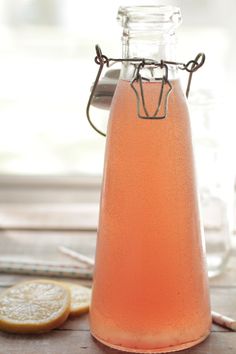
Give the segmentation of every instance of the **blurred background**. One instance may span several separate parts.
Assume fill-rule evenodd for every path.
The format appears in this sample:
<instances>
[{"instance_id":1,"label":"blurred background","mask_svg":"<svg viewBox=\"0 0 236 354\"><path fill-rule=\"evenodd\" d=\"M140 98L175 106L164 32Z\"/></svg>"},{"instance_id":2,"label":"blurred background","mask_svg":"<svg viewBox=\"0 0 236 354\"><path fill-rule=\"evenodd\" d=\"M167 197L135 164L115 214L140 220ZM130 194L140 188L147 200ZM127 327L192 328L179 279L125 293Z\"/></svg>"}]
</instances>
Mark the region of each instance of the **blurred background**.
<instances>
[{"instance_id":1,"label":"blurred background","mask_svg":"<svg viewBox=\"0 0 236 354\"><path fill-rule=\"evenodd\" d=\"M0 176L23 176L54 175L75 176L102 175L105 139L96 134L87 123L85 112L90 88L94 80L97 68L93 61L95 54L94 47L97 42L108 56L119 57L121 53L121 29L116 20L117 9L121 5L127 5L126 1L119 0L94 2L89 0L82 3L72 0L0 0ZM192 116L200 114L198 99L204 105L214 102L214 115L218 115L221 121L220 130L227 144L235 144L233 135L235 128L234 109L232 93L234 88L236 50L234 45L236 28L234 14L236 10L236 2L232 0L225 2L218 0L140 1L128 1L128 5L153 4L172 4L182 7L183 23L178 32L179 44L178 57L179 61L189 61L200 51L205 51L207 58L206 65L196 75L193 81L191 101L193 112ZM194 128L197 136L201 128L197 123ZM229 158L232 164L236 165L232 154ZM227 133L223 131L230 123L231 127Z\"/></svg>"},{"instance_id":2,"label":"blurred background","mask_svg":"<svg viewBox=\"0 0 236 354\"><path fill-rule=\"evenodd\" d=\"M129 1L119 0L94 2L89 0L82 3L74 0L0 0L0 194L1 226L7 228L40 229L79 229L83 228L97 230L98 204L103 166L105 139L92 130L86 119L86 107L91 87L98 69L94 62L95 44L99 43L104 53L109 57L121 57L121 28L115 19L120 5L148 5L171 4L181 7L183 22L178 31L178 61L187 62L201 52L205 52L207 60L204 66L194 76L189 100L201 204L208 257L209 274L214 275L223 267L231 251L232 236L235 232L234 191L236 164L234 154L236 150L234 98L236 70L236 49L235 45L236 27L235 15L236 1L208 0ZM94 109L92 114L96 122L102 121L105 128L109 111ZM184 86L187 78L185 73L181 77Z\"/></svg>"}]
</instances>

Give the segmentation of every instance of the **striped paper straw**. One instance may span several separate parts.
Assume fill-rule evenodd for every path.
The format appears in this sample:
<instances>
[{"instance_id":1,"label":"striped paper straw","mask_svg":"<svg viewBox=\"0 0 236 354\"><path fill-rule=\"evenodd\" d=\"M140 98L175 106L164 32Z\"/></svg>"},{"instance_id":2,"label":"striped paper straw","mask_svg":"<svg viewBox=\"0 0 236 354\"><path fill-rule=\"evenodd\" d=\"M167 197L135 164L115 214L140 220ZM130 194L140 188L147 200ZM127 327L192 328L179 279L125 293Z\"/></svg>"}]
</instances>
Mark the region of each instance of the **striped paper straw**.
<instances>
[{"instance_id":1,"label":"striped paper straw","mask_svg":"<svg viewBox=\"0 0 236 354\"><path fill-rule=\"evenodd\" d=\"M217 324L221 326L229 329L233 331L236 331L236 320L227 316L226 316L214 311L211 312L212 316L212 321Z\"/></svg>"},{"instance_id":2,"label":"striped paper straw","mask_svg":"<svg viewBox=\"0 0 236 354\"><path fill-rule=\"evenodd\" d=\"M85 279L92 279L92 273L91 269L82 269L78 266L75 265L55 263L40 262L22 261L0 260L0 272L10 274L14 274L37 275L44 276L63 277L67 277Z\"/></svg>"},{"instance_id":3,"label":"striped paper straw","mask_svg":"<svg viewBox=\"0 0 236 354\"><path fill-rule=\"evenodd\" d=\"M66 247L62 246L59 246L58 248L60 252L72 258L77 260L78 262L82 263L84 267L90 267L88 268L94 267L95 262L94 261L93 259L78 252L70 249Z\"/></svg>"}]
</instances>

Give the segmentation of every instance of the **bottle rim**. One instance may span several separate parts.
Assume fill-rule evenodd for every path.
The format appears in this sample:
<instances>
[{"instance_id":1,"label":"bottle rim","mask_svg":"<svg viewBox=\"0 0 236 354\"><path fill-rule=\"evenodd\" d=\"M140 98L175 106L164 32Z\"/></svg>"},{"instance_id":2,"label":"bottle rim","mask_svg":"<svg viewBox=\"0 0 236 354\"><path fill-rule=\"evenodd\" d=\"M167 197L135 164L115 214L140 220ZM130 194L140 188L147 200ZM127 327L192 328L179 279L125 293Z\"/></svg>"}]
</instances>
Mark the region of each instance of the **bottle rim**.
<instances>
[{"instance_id":1,"label":"bottle rim","mask_svg":"<svg viewBox=\"0 0 236 354\"><path fill-rule=\"evenodd\" d=\"M182 21L181 12L179 8L175 6L169 5L151 5L147 6L143 5L141 6L121 6L118 11L117 19L123 27L128 27L141 21L147 24L165 25L169 25L172 29L180 25Z\"/></svg>"}]
</instances>

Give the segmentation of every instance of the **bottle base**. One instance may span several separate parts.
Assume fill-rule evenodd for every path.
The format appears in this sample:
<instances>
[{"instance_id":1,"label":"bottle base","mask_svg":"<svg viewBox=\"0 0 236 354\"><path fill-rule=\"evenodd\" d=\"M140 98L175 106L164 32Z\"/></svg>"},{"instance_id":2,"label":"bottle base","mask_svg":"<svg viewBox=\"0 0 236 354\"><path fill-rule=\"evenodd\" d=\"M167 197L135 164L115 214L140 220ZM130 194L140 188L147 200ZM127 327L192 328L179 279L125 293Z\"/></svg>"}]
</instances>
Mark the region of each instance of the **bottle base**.
<instances>
[{"instance_id":1,"label":"bottle base","mask_svg":"<svg viewBox=\"0 0 236 354\"><path fill-rule=\"evenodd\" d=\"M169 346L164 348L164 347L156 349L149 349L129 348L118 345L113 344L106 341L100 338L93 333L91 331L92 336L97 340L106 346L110 347L114 349L126 352L135 353L166 353L178 351L186 349L194 346L200 343L206 339L209 336L210 332L210 330L207 334L195 340L178 345Z\"/></svg>"}]
</instances>

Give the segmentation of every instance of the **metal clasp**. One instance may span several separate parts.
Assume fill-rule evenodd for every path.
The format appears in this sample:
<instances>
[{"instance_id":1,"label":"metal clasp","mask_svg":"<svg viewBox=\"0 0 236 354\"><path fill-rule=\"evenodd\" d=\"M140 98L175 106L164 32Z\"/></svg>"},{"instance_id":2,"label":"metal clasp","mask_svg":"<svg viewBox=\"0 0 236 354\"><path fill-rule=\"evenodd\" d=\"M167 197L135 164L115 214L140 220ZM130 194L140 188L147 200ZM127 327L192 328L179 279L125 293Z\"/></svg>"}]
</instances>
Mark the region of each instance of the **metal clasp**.
<instances>
[{"instance_id":1,"label":"metal clasp","mask_svg":"<svg viewBox=\"0 0 236 354\"><path fill-rule=\"evenodd\" d=\"M134 79L130 82L131 86L135 93L137 101L137 114L139 118L146 119L162 119L166 118L167 114L167 108L168 98L170 93L172 89L172 85L168 79L168 66L162 62L160 63L153 62L153 63L148 62L144 60L138 65ZM154 79L155 83L159 81L161 83L160 87L160 91L157 104L157 107L153 114L150 114L147 107L145 99L143 83L144 82L150 81L150 78L142 77L140 71L146 66L152 71L154 69L159 67L165 71L164 76ZM135 83L139 85L140 95L137 89ZM161 112L161 108L164 107L162 114ZM168 87L165 91L165 84ZM140 112L144 111L145 115Z\"/></svg>"},{"instance_id":2,"label":"metal clasp","mask_svg":"<svg viewBox=\"0 0 236 354\"><path fill-rule=\"evenodd\" d=\"M162 60L160 62L150 59L137 58L119 59L109 58L103 54L100 47L96 45L96 52L95 63L99 65L98 73L91 91L86 110L87 118L92 128L102 136L106 136L107 135L97 128L92 121L90 115L90 108L100 78L105 64L108 68L112 62L112 64L119 62L129 62L135 65L136 68L134 77L131 81L130 84L135 94L137 101L137 117L144 119L163 119L167 117L168 111L168 99L172 89L172 85L168 78L168 66L175 66L181 70L186 70L189 74L186 92L186 96L188 99L193 73L195 72L205 63L205 53L199 53L194 60L190 60L187 64L179 62L166 61ZM147 109L143 83L146 81L150 81L150 79L146 78L141 75L141 70L146 67L149 67L152 71L156 68L160 68L164 71L164 75L153 79L160 82L160 93L157 102L157 106L152 115ZM139 93L137 88L139 88L140 93Z\"/></svg>"}]
</instances>

